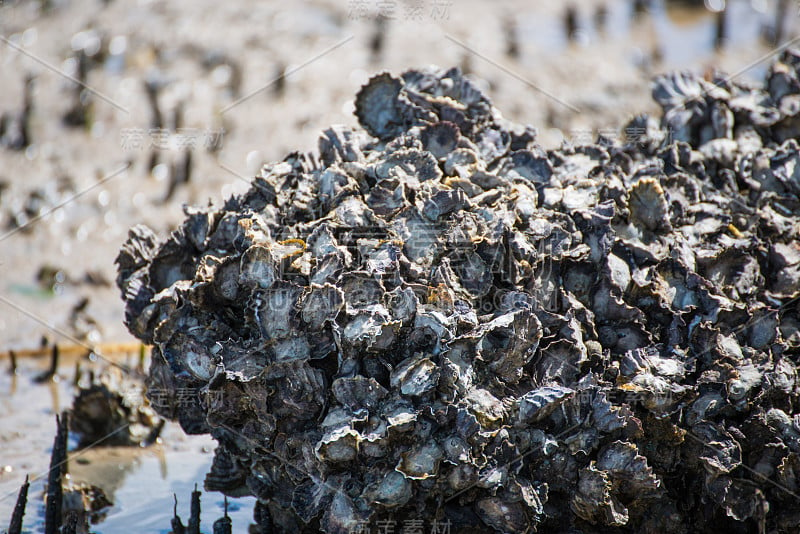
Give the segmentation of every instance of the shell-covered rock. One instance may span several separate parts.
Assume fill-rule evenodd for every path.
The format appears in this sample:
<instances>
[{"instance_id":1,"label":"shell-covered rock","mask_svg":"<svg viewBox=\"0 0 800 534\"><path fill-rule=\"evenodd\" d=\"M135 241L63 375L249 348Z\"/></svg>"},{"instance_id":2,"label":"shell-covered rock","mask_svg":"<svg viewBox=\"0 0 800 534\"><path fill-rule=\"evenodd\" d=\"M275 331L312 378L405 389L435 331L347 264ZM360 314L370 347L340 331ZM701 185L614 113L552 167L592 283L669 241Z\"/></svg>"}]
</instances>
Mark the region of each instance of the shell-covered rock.
<instances>
[{"instance_id":1,"label":"shell-covered rock","mask_svg":"<svg viewBox=\"0 0 800 534\"><path fill-rule=\"evenodd\" d=\"M795 101L800 97L797 53L786 50L762 89L685 73L658 77L653 96L665 111L661 123L644 115L630 121L626 139L547 151L537 144L535 130L505 121L478 87L456 69L377 74L356 96L356 113L363 130L334 127L321 134L318 154L290 154L284 161L265 165L245 194L230 198L219 208L187 209L185 223L161 241L145 227L134 227L120 253L118 284L126 303L126 325L139 338L154 345L149 386L173 395L157 408L192 433L210 433L221 443L206 486L232 495L255 494L257 522L267 531L346 533L382 521L446 521L454 532L584 531L593 532L791 531L797 517L800 386L796 372L800 343L800 189ZM196 392L191 403L173 402L184 391Z\"/></svg>"}]
</instances>

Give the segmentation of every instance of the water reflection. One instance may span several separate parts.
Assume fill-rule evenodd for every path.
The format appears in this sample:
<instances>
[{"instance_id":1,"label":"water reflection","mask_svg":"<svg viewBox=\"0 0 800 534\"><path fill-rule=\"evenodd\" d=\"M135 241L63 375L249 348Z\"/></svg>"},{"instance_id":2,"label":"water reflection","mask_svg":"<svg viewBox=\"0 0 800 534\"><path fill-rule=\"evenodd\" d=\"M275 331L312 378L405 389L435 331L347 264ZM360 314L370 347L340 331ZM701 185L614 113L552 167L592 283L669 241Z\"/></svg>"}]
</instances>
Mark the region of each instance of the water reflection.
<instances>
[{"instance_id":1,"label":"water reflection","mask_svg":"<svg viewBox=\"0 0 800 534\"><path fill-rule=\"evenodd\" d=\"M594 5L568 3L563 7L560 24L534 10L515 16L518 43L514 50L517 56L525 56L525 51L557 54L571 47L586 47L603 42L619 43L628 49L627 59L635 65L662 70L696 64L698 60L713 59L716 52L734 56L769 50L770 41L780 43L795 31L796 21L789 14L784 1L742 0L671 1L665 0L634 0L630 1L611 1ZM762 72L753 72L753 76L758 77Z\"/></svg>"},{"instance_id":2,"label":"water reflection","mask_svg":"<svg viewBox=\"0 0 800 534\"><path fill-rule=\"evenodd\" d=\"M202 488L204 478L210 467L216 442L209 436L186 436L176 423L168 423L162 432L163 442L148 448L128 447L97 447L71 451L69 455L67 484L87 483L101 488L113 504L91 531L98 533L130 532L131 525L136 525L136 532L168 532L173 510L173 494L177 495L179 502L178 511L184 517L188 517L190 494L195 484ZM43 496L53 435L53 416L69 406L74 392L74 381L65 379L75 362L69 357L61 360L56 379L38 383L32 380L47 368L48 358L20 358L18 371L12 373L0 372L0 423L0 442L4 443L0 475L0 522L7 521L11 514L19 487L27 473L32 475L24 526L27 532L41 532L44 524ZM252 519L255 501L252 497L230 500L229 513L236 531L245 531ZM201 519L208 531L215 520L223 515L223 496L218 493L204 493ZM76 444L74 438L69 447L73 450Z\"/></svg>"}]
</instances>

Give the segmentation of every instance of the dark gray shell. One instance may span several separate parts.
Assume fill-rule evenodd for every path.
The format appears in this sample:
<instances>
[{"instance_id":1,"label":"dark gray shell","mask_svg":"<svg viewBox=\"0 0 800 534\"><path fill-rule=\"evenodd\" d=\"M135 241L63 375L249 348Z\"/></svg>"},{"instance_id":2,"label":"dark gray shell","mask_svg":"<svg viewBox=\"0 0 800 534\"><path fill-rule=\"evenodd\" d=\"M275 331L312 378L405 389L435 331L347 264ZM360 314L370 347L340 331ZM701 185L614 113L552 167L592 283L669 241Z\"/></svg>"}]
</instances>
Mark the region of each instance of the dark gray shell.
<instances>
[{"instance_id":1,"label":"dark gray shell","mask_svg":"<svg viewBox=\"0 0 800 534\"><path fill-rule=\"evenodd\" d=\"M404 519L451 522L453 532L629 531L633 532L748 531L793 532L797 524L795 494L800 480L800 386L796 360L800 349L800 145L800 52L785 50L760 88L723 77L681 73L658 76L652 90L661 116L635 115L619 140L602 135L596 143L545 150L536 143L535 129L508 122L460 70L434 68L374 76L355 96L359 128L332 127L321 134L318 155L294 153L262 168L249 191L216 207L186 209L186 220L163 240L142 226L133 228L117 259L126 323L133 334L154 348L148 384L154 410L179 421L187 433L210 433L221 443L206 484L213 490L257 496L258 523L265 529L344 533ZM179 403L179 391L198 391L207 402ZM170 393L157 406L155 391Z\"/></svg>"},{"instance_id":2,"label":"dark gray shell","mask_svg":"<svg viewBox=\"0 0 800 534\"><path fill-rule=\"evenodd\" d=\"M401 80L394 78L388 73L384 73L370 79L366 85L362 87L356 97L356 114L360 123L370 134L383 140L395 137L404 131L404 117L399 100L400 93L403 85Z\"/></svg>"}]
</instances>

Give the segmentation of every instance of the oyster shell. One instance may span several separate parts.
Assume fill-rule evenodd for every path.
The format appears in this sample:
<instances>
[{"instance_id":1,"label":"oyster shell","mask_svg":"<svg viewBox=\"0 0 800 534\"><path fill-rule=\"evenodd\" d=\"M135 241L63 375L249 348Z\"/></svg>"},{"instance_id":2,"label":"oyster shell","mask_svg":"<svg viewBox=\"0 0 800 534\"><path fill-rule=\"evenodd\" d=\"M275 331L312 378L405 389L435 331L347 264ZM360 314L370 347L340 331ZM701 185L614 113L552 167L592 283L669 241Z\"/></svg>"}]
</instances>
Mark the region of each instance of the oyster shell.
<instances>
[{"instance_id":1,"label":"oyster shell","mask_svg":"<svg viewBox=\"0 0 800 534\"><path fill-rule=\"evenodd\" d=\"M217 208L187 209L186 222L161 241L145 227L133 227L117 259L126 323L133 334L154 347L148 386L172 393L187 388L212 395L213 402L180 405L175 398L155 408L191 433L210 432L220 443L206 486L232 495L255 494L257 523L268 531L341 532L406 517L450 521L456 531L628 531L634 532L749 531L792 532L798 480L800 382L796 371L800 342L799 156L800 53L786 49L761 88L684 72L657 77L652 91L662 117L637 116L626 125L626 139L546 151L536 143L535 129L509 123L459 70L426 69L374 76L355 96L360 128L332 127L321 134L318 156L295 153L262 169L249 191Z\"/></svg>"}]
</instances>

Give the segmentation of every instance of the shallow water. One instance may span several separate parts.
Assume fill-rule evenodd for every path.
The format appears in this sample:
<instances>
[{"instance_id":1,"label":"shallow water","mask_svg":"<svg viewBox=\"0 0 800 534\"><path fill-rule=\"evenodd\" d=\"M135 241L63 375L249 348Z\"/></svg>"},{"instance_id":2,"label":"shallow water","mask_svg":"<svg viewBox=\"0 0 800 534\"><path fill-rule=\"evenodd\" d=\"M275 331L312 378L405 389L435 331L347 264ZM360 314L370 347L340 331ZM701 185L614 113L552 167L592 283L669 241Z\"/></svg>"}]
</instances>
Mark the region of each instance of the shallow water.
<instances>
[{"instance_id":1,"label":"shallow water","mask_svg":"<svg viewBox=\"0 0 800 534\"><path fill-rule=\"evenodd\" d=\"M146 449L133 447L97 447L75 451L75 440L71 438L68 468L70 481L74 483L85 482L101 487L114 505L106 510L105 518L92 529L98 533L136 532L145 533L169 533L174 504L173 493L178 497L178 513L186 525L189 514L190 496L195 484L202 490L204 477L211 464L216 443L210 436L186 436L177 424L167 423L159 443ZM75 390L72 384L75 358L62 358L57 381L37 385L32 379L47 367L47 357L20 359L17 375L0 373L0 515L0 526L5 527L14 507L19 487L28 473L32 479L24 523L27 532L43 532L44 507L43 495L55 427L55 415L70 405ZM229 499L228 511L236 531L243 531L252 520L254 498ZM208 532L215 520L223 515L223 497L220 493L204 493L201 498L201 524Z\"/></svg>"},{"instance_id":2,"label":"shallow water","mask_svg":"<svg viewBox=\"0 0 800 534\"><path fill-rule=\"evenodd\" d=\"M591 9L578 9L578 25L574 45L587 49L605 43L618 43L626 49L625 58L638 66L654 61L653 55L657 54L659 58L658 70L691 69L724 56L748 58L753 52L770 50L761 38L764 28L775 23L774 2L763 0L727 0L726 14L728 33L723 49L716 51L714 45L717 15L701 4L655 0L645 12L636 13L632 1L596 2L607 7L605 27L598 27ZM557 55L573 45L565 33L562 20L539 16L534 11L521 17L518 23L523 44ZM747 78L760 79L767 65L759 64L747 70ZM785 28L790 31L795 24L795 20L787 20Z\"/></svg>"},{"instance_id":3,"label":"shallow water","mask_svg":"<svg viewBox=\"0 0 800 534\"><path fill-rule=\"evenodd\" d=\"M102 522L96 525L94 531L100 533L126 532L135 524L137 532L169 533L173 507L173 493L178 497L178 513L184 524L188 523L190 496L195 484L202 490L202 482L211 463L213 449L215 442L206 435L189 438L179 447L165 451L161 448L153 450L141 451L134 455L108 453L100 450L86 456L97 456L85 470L86 479L98 481L98 475L107 475L109 479L106 484L119 483L118 487L111 498L115 504ZM234 531L243 532L251 522L255 498L228 499L228 514L232 521ZM224 514L224 498L220 493L203 493L201 499L201 529L209 532L214 521ZM77 478L79 469L73 469L73 478Z\"/></svg>"}]
</instances>

